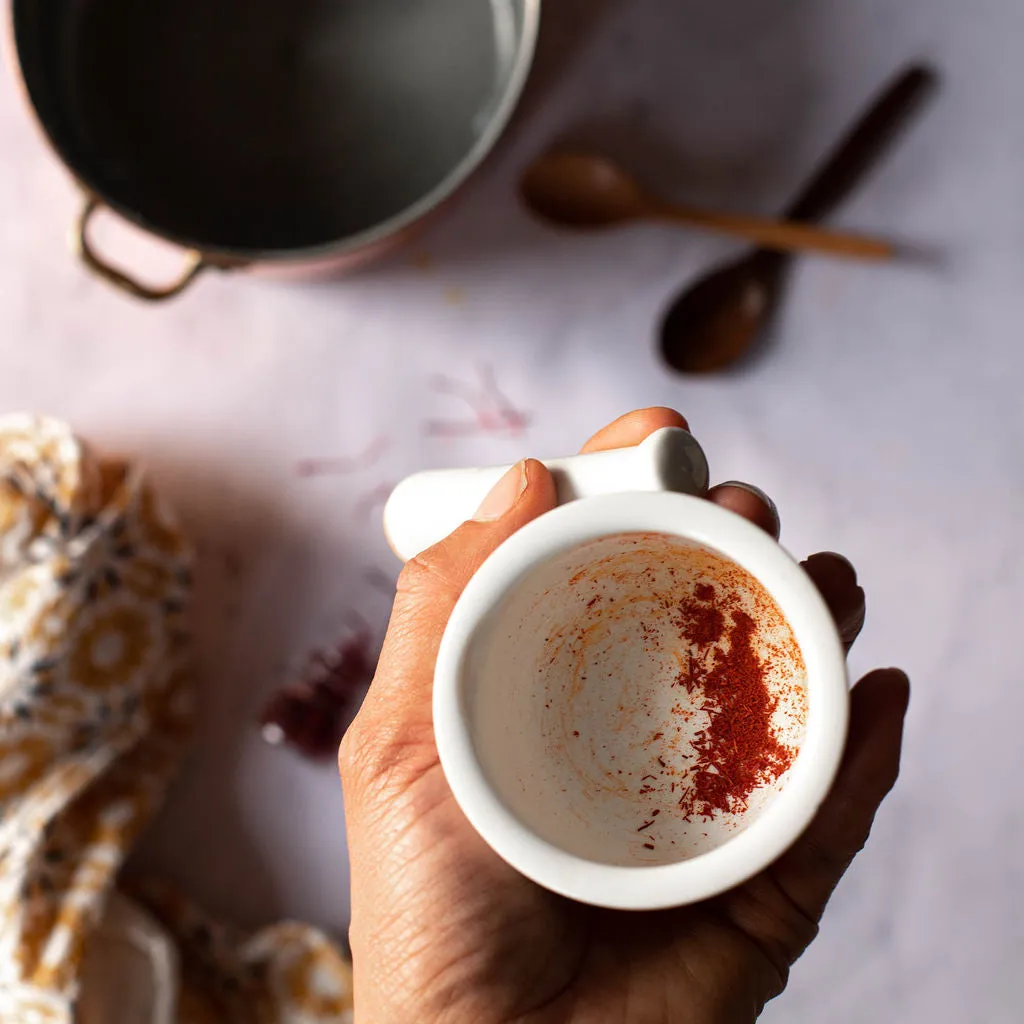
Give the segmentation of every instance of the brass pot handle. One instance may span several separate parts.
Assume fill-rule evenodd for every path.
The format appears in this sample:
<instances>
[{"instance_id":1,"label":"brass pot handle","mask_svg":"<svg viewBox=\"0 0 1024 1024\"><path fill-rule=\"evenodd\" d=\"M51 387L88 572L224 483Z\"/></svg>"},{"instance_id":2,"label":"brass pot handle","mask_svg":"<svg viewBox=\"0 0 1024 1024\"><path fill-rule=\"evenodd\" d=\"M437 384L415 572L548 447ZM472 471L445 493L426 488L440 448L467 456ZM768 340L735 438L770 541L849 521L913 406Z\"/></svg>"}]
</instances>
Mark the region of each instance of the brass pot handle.
<instances>
[{"instance_id":1,"label":"brass pot handle","mask_svg":"<svg viewBox=\"0 0 1024 1024\"><path fill-rule=\"evenodd\" d=\"M166 286L156 287L142 283L125 272L107 263L94 249L89 238L89 225L93 215L105 205L96 196L87 196L72 237L73 247L85 266L93 273L123 291L139 299L150 302L158 302L172 298L180 294L195 281L198 276L211 267L220 265L208 260L200 251L188 251L186 265L177 279Z\"/></svg>"}]
</instances>

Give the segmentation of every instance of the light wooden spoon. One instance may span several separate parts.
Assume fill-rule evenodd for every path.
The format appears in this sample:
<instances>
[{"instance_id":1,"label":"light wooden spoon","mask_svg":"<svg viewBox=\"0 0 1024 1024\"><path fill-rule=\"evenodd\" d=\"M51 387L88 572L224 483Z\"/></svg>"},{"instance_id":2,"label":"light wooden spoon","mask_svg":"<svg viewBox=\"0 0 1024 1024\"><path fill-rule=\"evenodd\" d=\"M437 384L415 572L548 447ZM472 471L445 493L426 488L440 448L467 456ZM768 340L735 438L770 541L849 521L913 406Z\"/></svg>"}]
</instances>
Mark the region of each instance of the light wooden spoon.
<instances>
[{"instance_id":1,"label":"light wooden spoon","mask_svg":"<svg viewBox=\"0 0 1024 1024\"><path fill-rule=\"evenodd\" d=\"M622 225L639 220L658 220L683 224L743 238L763 248L784 251L816 252L863 259L890 259L895 253L895 247L884 241L771 218L708 211L671 203L649 193L619 166L600 155L577 151L554 151L540 157L525 172L521 181L521 194L528 207L543 219L559 226L581 229L597 229Z\"/></svg>"}]
</instances>

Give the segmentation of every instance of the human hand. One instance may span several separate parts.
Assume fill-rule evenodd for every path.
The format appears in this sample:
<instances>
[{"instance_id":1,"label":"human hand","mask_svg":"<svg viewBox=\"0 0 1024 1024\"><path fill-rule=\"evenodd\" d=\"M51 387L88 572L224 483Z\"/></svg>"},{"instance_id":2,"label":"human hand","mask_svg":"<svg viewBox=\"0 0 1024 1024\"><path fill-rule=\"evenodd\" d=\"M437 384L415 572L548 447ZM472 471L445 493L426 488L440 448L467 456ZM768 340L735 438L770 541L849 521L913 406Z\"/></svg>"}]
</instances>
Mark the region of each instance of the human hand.
<instances>
[{"instance_id":1,"label":"human hand","mask_svg":"<svg viewBox=\"0 0 1024 1024\"><path fill-rule=\"evenodd\" d=\"M407 564L400 577L391 621L372 688L341 746L340 757L352 878L352 944L357 1024L747 1024L786 984L789 968L811 941L832 890L866 840L877 808L895 781L910 684L899 669L876 670L852 690L849 739L834 789L801 839L773 865L737 889L701 904L653 913L616 912L578 904L535 885L500 859L469 825L449 790L435 747L431 711L432 674L442 633L461 591L485 558L507 537L555 504L554 483L542 464L531 460L515 468L485 502L476 518ZM848 647L864 623L864 596L851 565L838 555L816 554L803 563L826 600ZM632 446L661 426L687 426L681 415L663 408L629 413L594 436L583 451ZM720 485L707 496L778 536L775 509L744 486Z\"/></svg>"}]
</instances>

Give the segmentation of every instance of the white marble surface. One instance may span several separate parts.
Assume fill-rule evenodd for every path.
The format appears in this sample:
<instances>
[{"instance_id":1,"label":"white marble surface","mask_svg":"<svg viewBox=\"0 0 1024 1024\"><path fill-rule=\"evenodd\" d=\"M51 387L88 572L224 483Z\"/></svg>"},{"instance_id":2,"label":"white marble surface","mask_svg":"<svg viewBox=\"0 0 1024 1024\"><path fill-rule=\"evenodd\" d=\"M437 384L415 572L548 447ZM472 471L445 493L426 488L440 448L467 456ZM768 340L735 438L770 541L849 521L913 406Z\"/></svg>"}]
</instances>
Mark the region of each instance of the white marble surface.
<instances>
[{"instance_id":1,"label":"white marble surface","mask_svg":"<svg viewBox=\"0 0 1024 1024\"><path fill-rule=\"evenodd\" d=\"M852 665L904 664L915 684L901 784L882 812L870 845L836 895L818 940L768 1021L1019 1022L1024 1004L1024 815L1018 773L1024 682L1020 644L1024 567L1018 544L1024 483L1024 405L1021 401L1024 241L1023 7L1015 0L549 0L546 51L525 112L485 174L413 251L336 285L284 285L251 278L208 278L174 305L147 309L88 279L67 253L63 236L77 199L4 79L0 100L0 409L27 407L66 416L98 443L144 457L201 542L203 725L197 751L142 856L186 879L205 901L253 923L284 912L341 928L348 908L341 798L332 766L314 767L263 746L251 720L265 697L315 644L329 644L353 607L381 627L388 600L367 581L367 570L397 571L362 497L415 467L565 453L602 422L631 407L663 402L684 410L707 448L716 478L751 478L777 497L791 550L841 549L855 559L870 596L868 624ZM585 239L559 237L527 220L510 195L517 168L551 137L579 131L626 151L694 200L776 210L822 150L894 67L922 55L944 70L945 91L882 169L842 212L840 223L903 237L942 254L933 267L892 268L806 260L795 274L773 353L746 374L688 382L667 376L652 353L652 320L675 287L733 250L720 240L650 228ZM490 365L513 403L532 414L526 436L442 440L424 435L427 420L464 416L460 402L431 388L438 371L471 383L478 365ZM373 468L310 480L297 477L297 459L358 454L380 436L390 443ZM201 826L206 843L184 838Z\"/></svg>"}]
</instances>

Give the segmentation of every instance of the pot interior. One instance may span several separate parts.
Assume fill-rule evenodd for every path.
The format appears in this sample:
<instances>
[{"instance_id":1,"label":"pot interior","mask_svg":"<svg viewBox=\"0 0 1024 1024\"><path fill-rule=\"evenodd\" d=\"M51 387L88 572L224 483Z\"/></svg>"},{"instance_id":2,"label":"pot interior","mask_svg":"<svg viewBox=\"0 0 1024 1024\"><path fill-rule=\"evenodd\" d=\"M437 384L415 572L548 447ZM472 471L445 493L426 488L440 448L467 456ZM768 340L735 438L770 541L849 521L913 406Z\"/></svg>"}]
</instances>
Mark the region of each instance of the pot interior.
<instances>
[{"instance_id":1,"label":"pot interior","mask_svg":"<svg viewBox=\"0 0 1024 1024\"><path fill-rule=\"evenodd\" d=\"M326 247L394 220L441 186L472 153L510 87L523 37L526 0L14 0L15 33L24 76L37 111L59 152L80 179L117 209L162 234L197 247L252 255Z\"/></svg>"}]
</instances>

